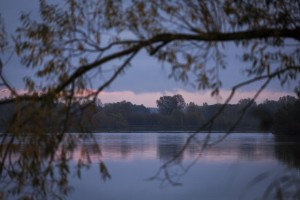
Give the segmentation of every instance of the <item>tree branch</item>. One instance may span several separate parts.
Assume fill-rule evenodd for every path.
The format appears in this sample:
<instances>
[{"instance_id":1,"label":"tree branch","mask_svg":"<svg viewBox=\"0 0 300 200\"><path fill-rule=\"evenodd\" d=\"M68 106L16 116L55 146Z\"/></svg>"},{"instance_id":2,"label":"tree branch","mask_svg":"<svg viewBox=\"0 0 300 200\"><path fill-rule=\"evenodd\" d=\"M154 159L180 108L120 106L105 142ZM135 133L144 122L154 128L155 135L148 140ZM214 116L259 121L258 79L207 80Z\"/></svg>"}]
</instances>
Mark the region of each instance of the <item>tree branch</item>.
<instances>
[{"instance_id":1,"label":"tree branch","mask_svg":"<svg viewBox=\"0 0 300 200\"><path fill-rule=\"evenodd\" d=\"M261 30L249 31L236 32L232 33L219 33L215 32L205 33L200 33L196 35L192 34L174 34L166 33L157 35L147 40L141 40L138 44L135 40L136 45L126 49L109 55L99 60L87 65L79 67L69 78L69 79L58 86L55 90L57 94L77 78L92 69L117 58L120 58L145 47L157 43L162 43L151 54L152 55L158 50L165 45L170 42L180 40L212 41L217 41L215 42L224 41L233 41L242 40L259 39L275 37L279 37L292 38L300 40L300 29L295 29L291 30L287 29L267 29L262 31Z\"/></svg>"},{"instance_id":2,"label":"tree branch","mask_svg":"<svg viewBox=\"0 0 300 200\"><path fill-rule=\"evenodd\" d=\"M179 159L190 144L200 132L204 130L208 127L211 126L218 117L225 109L229 103L232 99L237 89L261 80L266 80L260 88L255 94L251 101L247 104L246 104L241 113L238 119L226 132L222 137L212 143L209 144L210 137L210 133L207 134L205 138L201 147L200 152L202 152L206 147L215 145L219 143L225 139L236 127L242 119L248 109L254 101L265 88L273 78L290 70L298 71L299 73L300 69L299 65L294 67L292 67L276 71L269 75L262 76L251 79L243 82L232 87L230 94L223 105L216 114L212 116L209 120L196 131L189 136L186 140L184 144L181 148L173 157L173 158L167 161L161 166L153 177L149 178L149 180L161 180L162 182L167 181L174 186L180 184L176 182L169 176L168 169L169 167L177 163L175 162ZM189 168L193 165L200 156L200 153L195 161L184 169L185 174ZM164 178L158 178L162 171L165 176ZM199 142L196 140L197 144Z\"/></svg>"},{"instance_id":3,"label":"tree branch","mask_svg":"<svg viewBox=\"0 0 300 200\"><path fill-rule=\"evenodd\" d=\"M80 77L89 71L101 65L109 62L113 60L121 58L134 52L136 52L146 47L158 43L162 43L157 47L156 51L164 45L173 41L204 41L208 42L213 41L217 42L226 41L235 41L256 39L260 39L276 37L291 38L298 40L300 40L300 27L295 29L275 29L255 30L235 32L228 33L216 32L210 32L204 33L200 32L197 34L189 34L165 33L159 34L147 40L135 41L133 43L134 45L126 49L113 53L98 60L92 63L78 67L76 71L65 81L60 84L55 88L48 93L58 94L67 87L78 78ZM1 104L11 102L10 100L1 101ZM254 79L263 79L263 77L258 77ZM35 97L38 101L41 97ZM25 99L30 98L24 96Z\"/></svg>"}]
</instances>

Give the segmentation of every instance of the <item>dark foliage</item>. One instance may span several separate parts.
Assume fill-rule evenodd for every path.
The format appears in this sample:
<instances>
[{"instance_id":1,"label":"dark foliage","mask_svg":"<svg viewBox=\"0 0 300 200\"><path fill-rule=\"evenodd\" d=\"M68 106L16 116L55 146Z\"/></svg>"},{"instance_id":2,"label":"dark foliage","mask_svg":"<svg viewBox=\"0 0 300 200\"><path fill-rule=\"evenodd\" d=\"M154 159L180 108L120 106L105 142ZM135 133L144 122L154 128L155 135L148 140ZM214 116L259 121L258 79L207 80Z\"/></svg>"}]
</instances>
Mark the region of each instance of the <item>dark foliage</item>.
<instances>
[{"instance_id":1,"label":"dark foliage","mask_svg":"<svg viewBox=\"0 0 300 200\"><path fill-rule=\"evenodd\" d=\"M161 114L170 115L174 113L172 112L180 112L184 109L185 105L185 102L182 96L178 94L177 94L173 96L164 96L160 97L160 99L156 101L158 109Z\"/></svg>"},{"instance_id":2,"label":"dark foliage","mask_svg":"<svg viewBox=\"0 0 300 200\"><path fill-rule=\"evenodd\" d=\"M85 104L75 103L71 106L75 114L72 117L73 122L72 127L68 127L70 131L88 131L93 132L100 131L192 131L196 130L214 115L215 115L222 106L222 104L209 105L205 104L202 106L197 105L193 102L186 104L181 95L163 96L157 101L158 105L158 109L149 109L142 105L136 105L126 101L105 104L102 106L97 106L91 102L86 102ZM242 99L236 104L227 105L225 109L205 131L228 131L240 117L241 112L245 112L241 121L236 127L234 131L249 131L272 132L279 134L296 134L300 133L300 121L298 116L300 112L300 102L293 97L288 96L280 98L278 101L273 101L267 100L260 104L253 102L249 108L245 111L242 109L249 103L249 99ZM9 118L12 117L16 106L12 104L5 104L0 107L1 130L5 130ZM53 127L50 121L45 121L45 125L50 133L60 128L58 127ZM65 108L63 103L53 105L53 109L58 111ZM26 116L26 108L23 115Z\"/></svg>"},{"instance_id":3,"label":"dark foliage","mask_svg":"<svg viewBox=\"0 0 300 200\"><path fill-rule=\"evenodd\" d=\"M274 120L274 132L278 135L287 135L296 136L300 134L300 101L298 100L296 101L290 101L284 104L285 105L281 108L279 110L275 115Z\"/></svg>"}]
</instances>

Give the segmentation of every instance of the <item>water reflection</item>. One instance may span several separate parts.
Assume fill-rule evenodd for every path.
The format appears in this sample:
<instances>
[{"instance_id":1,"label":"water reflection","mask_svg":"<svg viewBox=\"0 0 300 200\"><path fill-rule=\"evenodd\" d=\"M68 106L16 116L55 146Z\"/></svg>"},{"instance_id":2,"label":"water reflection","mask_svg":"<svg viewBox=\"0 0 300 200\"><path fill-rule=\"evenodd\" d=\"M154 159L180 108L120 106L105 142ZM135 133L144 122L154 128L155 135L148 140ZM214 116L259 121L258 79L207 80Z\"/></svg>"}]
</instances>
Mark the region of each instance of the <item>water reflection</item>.
<instances>
[{"instance_id":1,"label":"water reflection","mask_svg":"<svg viewBox=\"0 0 300 200\"><path fill-rule=\"evenodd\" d=\"M259 174L254 180L253 185L258 184L256 183L262 181L265 179L270 179L270 182L264 186L265 188L264 192L261 199L300 199L300 193L299 189L300 183L300 137L290 137L277 135L275 136L274 149L274 159L281 163L286 167L278 173L274 174L267 172L263 174Z\"/></svg>"},{"instance_id":2,"label":"water reflection","mask_svg":"<svg viewBox=\"0 0 300 200\"><path fill-rule=\"evenodd\" d=\"M184 153L177 158L175 163L181 168L183 164L192 163L198 157L197 164L190 174L180 173L185 176L187 186L183 193L189 193L194 188L194 194L208 195L206 199L212 198L211 194L199 189L210 187L210 191L218 185L221 187L227 185L229 180L231 181L233 190L219 189L225 192L228 196L230 192L235 193L243 189L241 185L246 185L254 177L263 171L268 170L272 173L274 169L283 166L287 166L293 169L300 169L300 145L294 140L287 140L280 138L276 138L271 134L253 134L237 133L231 135L221 142L202 151L198 144L204 141L205 134L199 134L197 137L197 143L193 142L185 149ZM107 194L107 199L110 199L110 193L117 188L123 187L124 183L128 188L125 190L120 190L120 195L127 195L133 188L138 187L147 191L145 182L140 182L136 181L138 176L142 181L155 174L156 170L164 163L173 158L175 154L179 152L185 143L189 135L184 133L102 133L100 134L95 134L95 138L100 147L100 151L95 145L94 141L85 140L82 144L78 146L68 160L70 167L67 171L69 178L74 176L75 171L73 163L91 164L90 170L92 174L88 180L82 180L81 184L91 188L99 184L99 170L108 170L113 178L107 185L102 185L103 189L102 193ZM232 173L236 177L236 183L228 173L234 163L239 163ZM217 141L223 134L215 133L211 135L211 142ZM260 190L265 189L272 181L260 183ZM81 191L82 186L78 183L73 189ZM173 175L178 172L178 168L170 169ZM4 189L5 184L1 184L0 199ZM109 164L107 169L101 165L102 161ZM89 170L83 172L82 177L88 176ZM153 200L161 196L151 196ZM97 193L99 189L95 189L92 193ZM45 172L41 169L40 176ZM289 171L293 176L295 172ZM175 191L183 192L181 189ZM36 171L37 176L40 171ZM73 180L71 184L77 182ZM233 195L234 199L238 195Z\"/></svg>"},{"instance_id":3,"label":"water reflection","mask_svg":"<svg viewBox=\"0 0 300 200\"><path fill-rule=\"evenodd\" d=\"M189 135L181 133L106 133L96 135L97 140L100 145L102 155L105 160L127 160L142 159L166 161L174 157L174 156L182 147ZM209 148L202 152L202 158L207 161L230 160L263 160L274 159L274 137L270 134L232 134L222 142ZM191 143L187 148L181 158L183 160L194 159L199 153L199 143ZM211 138L211 142L218 139L222 134L214 133ZM197 141L202 141L205 139L200 134ZM98 155L92 153L91 158L95 157L98 161ZM80 151L80 146L77 150Z\"/></svg>"},{"instance_id":4,"label":"water reflection","mask_svg":"<svg viewBox=\"0 0 300 200\"><path fill-rule=\"evenodd\" d=\"M292 137L276 136L275 139L276 142L275 147L275 154L277 159L291 168L295 168L300 169L300 137Z\"/></svg>"},{"instance_id":5,"label":"water reflection","mask_svg":"<svg viewBox=\"0 0 300 200\"><path fill-rule=\"evenodd\" d=\"M163 135L158 135L157 139L157 143L156 146L158 146L153 148L155 149L156 147L157 157L157 158L161 160L162 161L166 161L173 158L175 154L176 155L179 152L183 145L185 140L184 141L184 136L180 134L165 135L161 134ZM179 160L183 159L184 158L184 154L182 154L181 156L180 154Z\"/></svg>"},{"instance_id":6,"label":"water reflection","mask_svg":"<svg viewBox=\"0 0 300 200\"><path fill-rule=\"evenodd\" d=\"M107 134L100 134L96 135L97 140L99 145L100 145L103 157L108 160L129 160L139 158L150 159L154 159L156 158L154 150L153 145L156 141L156 136L151 135L153 134L148 135L132 133L128 134L129 133L109 133Z\"/></svg>"},{"instance_id":7,"label":"water reflection","mask_svg":"<svg viewBox=\"0 0 300 200\"><path fill-rule=\"evenodd\" d=\"M205 192L194 192L194 197L198 195L208 199L235 199L239 197L241 191L245 191L243 199L253 199L254 197L266 199L274 199L282 197L290 199L299 197L298 187L300 184L300 178L298 169L300 169L300 145L295 138L291 139L275 137L271 134L251 134L239 133L232 134L220 143L211 147L207 147L203 152L198 144L204 141L205 135L201 134L197 136L198 143L191 143L185 150L183 154L177 157L173 164L161 173L167 176L162 177L160 172L153 177L163 183L168 182L174 185L181 183L182 178L188 177L187 185L189 189L183 190L189 193L196 184L201 188L206 188L210 184L212 188ZM165 163L173 158L180 151L189 135L181 133L132 133L128 134L120 133L102 134L97 135L97 139L101 146L102 154L106 161L116 161L120 163L127 161L134 163L141 161L146 162L146 160L155 162L159 160L161 164ZM137 167L130 163L128 173L136 173L136 171L142 171L146 174L143 167ZM185 163L194 163L195 158L197 162L195 169L200 168L197 172L187 173L191 168ZM223 134L216 133L211 135L211 142L217 141ZM211 193L212 189L218 187L219 188L214 197ZM232 188L224 189L230 179ZM240 163L233 169L229 167L233 163ZM153 167L151 175L155 174L157 167ZM286 170L284 166L289 166L290 170ZM192 179L202 174L198 179ZM147 174L142 177L147 179ZM137 186L135 182L130 184ZM226 175L229 171L231 175ZM142 197L142 193L137 195ZM123 181L122 178L117 181Z\"/></svg>"},{"instance_id":8,"label":"water reflection","mask_svg":"<svg viewBox=\"0 0 300 200\"><path fill-rule=\"evenodd\" d=\"M108 198L117 199L122 196L128 196L129 191L133 189L138 190L134 195L139 199L145 199L144 193L151 189L148 199L157 199L162 198L161 192L157 190L161 184L153 181L154 188L142 181L156 174L158 180L165 184L168 177L171 184L183 183L182 189L178 189L170 190L163 188L166 194L165 198L179 199L184 194L191 194L190 199L239 199L241 191L247 191L246 195L244 199L252 199L262 197L264 192L275 180L273 175L277 175L284 168L278 163L274 148L277 143L272 134L246 134L242 133L232 134L222 142L207 148L203 152L199 147L199 143L203 142L205 138L205 134L200 134L196 137L198 142L191 143L180 157L176 159L173 165L168 167L167 170L160 174L155 173L161 165L172 159L177 152L181 149L189 135L181 133L131 133L122 138L122 133L115 133L111 134L99 134L97 138L101 146L102 154L104 159L109 162L111 167L116 173L111 187L106 187L107 191L102 191ZM269 176L257 183L256 182L254 187L245 188L255 177L267 171ZM117 188L123 188L125 183L129 187L125 190L120 190L118 197L112 197L111 192ZM210 142L217 141L223 134L212 134ZM191 163L194 164L192 168L185 167ZM137 177L141 177L141 182L136 181ZM192 162L198 157L196 164ZM167 174L167 177L163 177L162 174ZM133 176L128 176L124 174L130 174ZM190 170L186 174L186 169ZM160 164L157 165L158 160Z\"/></svg>"}]
</instances>

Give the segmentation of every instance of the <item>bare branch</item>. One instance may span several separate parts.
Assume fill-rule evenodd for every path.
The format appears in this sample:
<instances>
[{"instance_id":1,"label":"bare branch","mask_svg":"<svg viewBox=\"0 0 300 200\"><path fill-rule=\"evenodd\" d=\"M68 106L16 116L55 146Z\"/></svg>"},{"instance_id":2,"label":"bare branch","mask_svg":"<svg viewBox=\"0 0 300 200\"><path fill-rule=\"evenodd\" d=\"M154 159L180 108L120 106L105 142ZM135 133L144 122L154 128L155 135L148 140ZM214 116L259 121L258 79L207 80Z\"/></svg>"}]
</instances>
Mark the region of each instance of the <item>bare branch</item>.
<instances>
[{"instance_id":1,"label":"bare branch","mask_svg":"<svg viewBox=\"0 0 300 200\"><path fill-rule=\"evenodd\" d=\"M173 157L173 158L164 163L158 170L155 175L148 179L151 180L159 180L163 182L167 181L172 185L178 185L178 182L174 182L173 177L169 176L168 170L171 166L177 164L177 160L181 157L192 141L196 141L201 147L200 152L202 152L207 148L217 144L224 140L236 127L240 122L248 109L255 100L266 87L273 78L281 74L288 72L289 70L297 72L300 72L300 67L292 67L289 69L285 69L277 71L269 75L262 76L251 79L238 84L232 87L230 95L227 98L225 102L215 115L214 115L203 125L196 131L189 136L186 140L184 144L180 149ZM261 80L265 80L264 84L260 88L254 95L249 103L247 103L241 111L240 115L233 125L225 132L223 136L214 142L210 143L210 130L207 134L203 142L201 143L197 140L196 136L202 131L203 131L207 128L211 127L215 121L225 109L234 96L237 89ZM192 163L185 168L183 174L187 173L188 169L197 162L200 157L200 153L199 154ZM162 178L158 177L162 174L162 171L165 176Z\"/></svg>"}]
</instances>

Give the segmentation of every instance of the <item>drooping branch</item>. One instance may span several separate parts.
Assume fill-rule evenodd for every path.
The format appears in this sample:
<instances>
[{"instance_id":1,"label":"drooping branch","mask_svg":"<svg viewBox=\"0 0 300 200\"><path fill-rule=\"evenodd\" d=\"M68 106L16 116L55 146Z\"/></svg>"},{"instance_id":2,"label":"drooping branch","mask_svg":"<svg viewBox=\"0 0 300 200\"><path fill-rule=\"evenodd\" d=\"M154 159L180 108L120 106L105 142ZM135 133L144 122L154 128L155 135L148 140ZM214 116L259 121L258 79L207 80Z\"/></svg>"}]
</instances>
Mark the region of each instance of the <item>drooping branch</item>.
<instances>
[{"instance_id":1,"label":"drooping branch","mask_svg":"<svg viewBox=\"0 0 300 200\"><path fill-rule=\"evenodd\" d=\"M175 186L181 184L173 180L174 177L171 177L168 171L171 166L177 164L176 162L182 155L186 150L193 140L199 145L201 145L201 149L199 154L191 164L186 167L183 167L183 175L187 173L191 166L195 164L200 157L200 153L205 150L208 146L212 146L217 144L223 141L236 127L240 123L244 116L246 112L257 98L270 82L273 78L277 76L285 73L291 71L298 73L300 72L300 66L292 67L276 71L271 74L254 78L240 83L232 87L230 95L227 98L225 102L221 108L204 124L196 131L189 136L186 140L184 144L176 154L169 160L164 163L158 170L155 175L149 178L149 180L159 180L162 182L166 181ZM251 101L246 104L241 111L239 118L235 122L224 134L222 137L211 143L210 143L210 131L206 136L203 142L201 143L197 140L196 136L202 131L204 131L207 127L211 127L214 122L218 118L228 105L234 96L237 90L243 87L248 85L262 80L266 80L252 98ZM164 178L159 177L163 172Z\"/></svg>"},{"instance_id":2,"label":"drooping branch","mask_svg":"<svg viewBox=\"0 0 300 200\"><path fill-rule=\"evenodd\" d=\"M76 79L89 71L101 65L109 62L116 59L127 55L140 50L146 47L158 43L162 43L155 50L150 53L153 54L168 43L174 41L185 41L189 40L194 41L204 41L209 42L216 41L214 42L229 41L235 41L257 39L270 38L275 37L292 38L300 40L300 29L289 30L285 29L268 29L261 31L247 31L231 33L213 33L215 32L207 33L200 33L196 35L190 34L173 34L169 33L161 34L155 36L147 40L142 40L137 44L129 48L111 54L105 57L90 64L83 66L79 67L67 80L59 85L55 90L56 94L61 91Z\"/></svg>"},{"instance_id":3,"label":"drooping branch","mask_svg":"<svg viewBox=\"0 0 300 200\"><path fill-rule=\"evenodd\" d=\"M189 72L198 67L199 71L195 72L198 77L209 74L204 65L213 59L222 65L222 54L212 52L219 47L217 43L246 41L246 47L248 41L265 45L267 49L274 47L284 47L285 42L281 43L282 40L288 39L299 44L300 36L299 22L297 13L285 16L277 15L273 21L272 11L267 6L257 6L257 11L264 14L257 20L254 15L259 12L253 12L251 16L248 10L238 5L227 5L215 0L208 4L204 1L193 4L160 2L156 1L134 1L133 5L123 10L113 4L104 5L100 1L86 5L87 1L67 1L70 10L64 5L62 13L58 7L49 5L41 0L40 5L42 23L37 23L23 16L24 29L19 29L20 49L16 49L25 60L24 64L36 67L42 65L38 78L53 78L54 84L43 87L43 93L34 88L30 93L24 95L14 94L11 99L0 100L0 105L13 102L17 99L21 102L32 100L39 105L58 100L62 98L67 107L60 112L65 116L57 118L64 125L60 139L56 139L57 145L64 142L62 137L68 129L75 111L71 109L72 103L76 101L76 89L83 90L87 87L86 76L94 70L102 70L102 66L112 63L120 59L122 62L106 81L96 86L97 90L84 98L97 97L100 92L109 86L130 63L141 50L146 49L149 55L178 66L174 71L178 68ZM266 84L277 76L282 75L299 73L299 67L285 67L289 65L299 65L299 56L293 55L286 51L283 56L275 60L283 64L273 73L263 76L265 70L256 70L255 65L251 67L258 72L253 74L257 77L234 86L223 107L205 124L197 131L191 134L183 147L173 159L163 165L164 174L171 183L176 184L172 179L172 174L167 171L169 166L178 161L190 143L195 141L202 145L202 150L207 146L210 138L208 133L204 142L197 141L196 135L202 130L209 129L225 109L238 89L246 85L262 80L267 80ZM39 118L38 111L43 110L37 105L36 112L27 113L27 118L19 123L28 123L31 119L37 127L33 117ZM133 40L122 39L123 33L129 33L136 36ZM204 76L208 88L214 83L209 76ZM151 3L155 5L153 12L149 12ZM259 54L261 60L265 59L265 52ZM42 116L50 119L49 113L44 112ZM251 101L241 113L241 117L250 105ZM45 144L53 146L45 136ZM100 166L102 172L106 173L106 167ZM6 158L8 149L2 149ZM38 138L42 134L36 129ZM273 10L282 11L275 6ZM297 11L297 6L294 4L293 8ZM106 37L104 32L108 33L108 41ZM127 16L129 21L123 22ZM76 109L84 109L85 105ZM257 92L257 96L264 87ZM9 86L3 77L4 83ZM177 6L177 10L171 9ZM163 58L165 52L167 58ZM261 65L262 69L267 65ZM45 121L42 117L39 121ZM18 114L23 112L19 109ZM267 8L261 10L260 7ZM27 88L31 88L29 83ZM80 121L84 117L80 116ZM248 18L244 21L244 17ZM46 62L48 58L50 62Z\"/></svg>"},{"instance_id":4,"label":"drooping branch","mask_svg":"<svg viewBox=\"0 0 300 200\"><path fill-rule=\"evenodd\" d=\"M159 34L147 40L143 40L139 41L134 40L131 47L110 54L96 61L89 64L78 67L67 79L59 84L53 90L49 91L52 95L58 94L67 87L78 78L82 76L88 72L102 65L112 61L123 57L138 51L142 49L155 44L160 43L150 54L154 54L167 44L175 41L179 41L212 42L236 41L256 39L273 38L292 38L300 41L300 29L298 28L296 29L272 29L245 31L226 33L216 32L212 32L208 33L200 32L197 34L189 34L167 33ZM11 102L13 100L8 99L0 101L2 105L3 104ZM23 95L22 99L26 100L32 98L27 95ZM42 99L41 96L37 97L35 95L34 99ZM258 77L255 79L259 79L262 77ZM128 41L128 45L131 43Z\"/></svg>"},{"instance_id":5,"label":"drooping branch","mask_svg":"<svg viewBox=\"0 0 300 200\"><path fill-rule=\"evenodd\" d=\"M289 71L300 72L300 66L297 66L288 68L276 71L271 74L257 77L248 80L240 83L232 87L230 95L228 97L221 108L204 124L197 130L193 133L191 135L187 140L185 144L175 157L179 157L185 150L189 145L196 135L200 132L204 130L212 124L220 115L226 108L234 96L236 92L238 89L256 82L263 80L267 80L266 84L267 84L274 78ZM264 85L260 90L258 90L254 98L258 98L257 97L265 87ZM252 99L253 102L256 99ZM247 108L250 106L248 104Z\"/></svg>"}]
</instances>

